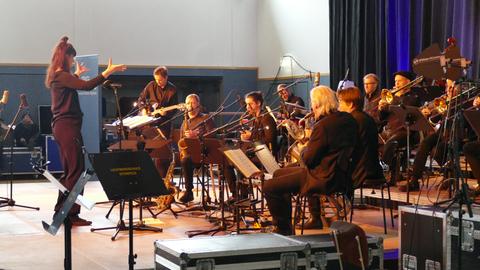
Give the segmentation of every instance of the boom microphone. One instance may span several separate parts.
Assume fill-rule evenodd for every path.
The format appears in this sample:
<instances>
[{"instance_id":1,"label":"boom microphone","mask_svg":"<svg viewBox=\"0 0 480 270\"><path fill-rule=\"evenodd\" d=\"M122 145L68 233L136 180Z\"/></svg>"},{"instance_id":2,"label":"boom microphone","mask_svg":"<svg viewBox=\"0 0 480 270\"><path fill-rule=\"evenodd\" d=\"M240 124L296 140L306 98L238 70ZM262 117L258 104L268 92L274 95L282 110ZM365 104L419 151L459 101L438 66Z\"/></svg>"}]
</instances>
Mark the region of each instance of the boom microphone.
<instances>
[{"instance_id":1,"label":"boom microphone","mask_svg":"<svg viewBox=\"0 0 480 270\"><path fill-rule=\"evenodd\" d=\"M27 97L26 94L22 93L21 95L20 93L20 108L23 109L28 109L29 105L27 101Z\"/></svg>"},{"instance_id":2,"label":"boom microphone","mask_svg":"<svg viewBox=\"0 0 480 270\"><path fill-rule=\"evenodd\" d=\"M104 88L112 90L117 89L122 87L122 84L118 83L113 83L112 81L108 80L106 80L102 85Z\"/></svg>"},{"instance_id":3,"label":"boom microphone","mask_svg":"<svg viewBox=\"0 0 480 270\"><path fill-rule=\"evenodd\" d=\"M8 90L4 90L3 93L1 101L0 99L0 104L4 104L4 105L8 103L9 97L9 92Z\"/></svg>"}]
</instances>

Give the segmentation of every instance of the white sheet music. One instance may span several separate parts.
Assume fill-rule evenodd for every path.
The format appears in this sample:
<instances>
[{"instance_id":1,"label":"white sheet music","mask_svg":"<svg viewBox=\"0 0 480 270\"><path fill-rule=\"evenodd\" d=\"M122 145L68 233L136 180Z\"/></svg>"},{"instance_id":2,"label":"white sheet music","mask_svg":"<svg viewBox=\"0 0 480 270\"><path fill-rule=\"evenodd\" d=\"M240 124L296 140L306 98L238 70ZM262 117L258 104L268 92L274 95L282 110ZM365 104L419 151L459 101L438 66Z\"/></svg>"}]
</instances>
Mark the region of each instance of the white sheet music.
<instances>
[{"instance_id":1,"label":"white sheet music","mask_svg":"<svg viewBox=\"0 0 480 270\"><path fill-rule=\"evenodd\" d=\"M277 169L280 169L280 167L276 161L273 155L265 144L260 144L262 145L257 145L255 148L255 153L258 158L262 164L269 174L273 174Z\"/></svg>"},{"instance_id":2,"label":"white sheet music","mask_svg":"<svg viewBox=\"0 0 480 270\"><path fill-rule=\"evenodd\" d=\"M133 116L123 119L123 124L125 128L132 129L145 125L157 120L157 118L146 115L136 115L138 116ZM117 120L110 125L112 126L117 126L121 123L119 122L121 121Z\"/></svg>"},{"instance_id":3,"label":"white sheet music","mask_svg":"<svg viewBox=\"0 0 480 270\"><path fill-rule=\"evenodd\" d=\"M241 149L228 149L230 150L225 150L223 151L226 156L242 174L246 176L247 178L251 178L253 175L261 173L261 172L255 165L245 154Z\"/></svg>"}]
</instances>

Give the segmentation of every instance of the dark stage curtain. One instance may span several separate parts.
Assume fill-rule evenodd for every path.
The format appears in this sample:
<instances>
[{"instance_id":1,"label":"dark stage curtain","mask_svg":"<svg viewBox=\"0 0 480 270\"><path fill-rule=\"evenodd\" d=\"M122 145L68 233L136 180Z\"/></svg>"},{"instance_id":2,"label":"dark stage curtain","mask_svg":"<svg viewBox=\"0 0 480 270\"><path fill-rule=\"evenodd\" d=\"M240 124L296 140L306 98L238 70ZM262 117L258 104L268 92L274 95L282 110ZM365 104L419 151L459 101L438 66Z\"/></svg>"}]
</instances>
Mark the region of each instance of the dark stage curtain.
<instances>
[{"instance_id":1,"label":"dark stage curtain","mask_svg":"<svg viewBox=\"0 0 480 270\"><path fill-rule=\"evenodd\" d=\"M476 80L480 79L480 1L470 0L329 0L330 20L330 79L332 88L336 89L339 80L343 79L346 69L350 68L350 79L354 81L356 85L362 86L362 79L365 74L373 72L379 76L382 87L392 87L393 81L392 74L399 70L411 70L412 59L424 49L437 42L441 48L445 48L447 38L452 37L456 39L462 55L472 61L472 66L469 68L467 78Z\"/></svg>"}]
</instances>

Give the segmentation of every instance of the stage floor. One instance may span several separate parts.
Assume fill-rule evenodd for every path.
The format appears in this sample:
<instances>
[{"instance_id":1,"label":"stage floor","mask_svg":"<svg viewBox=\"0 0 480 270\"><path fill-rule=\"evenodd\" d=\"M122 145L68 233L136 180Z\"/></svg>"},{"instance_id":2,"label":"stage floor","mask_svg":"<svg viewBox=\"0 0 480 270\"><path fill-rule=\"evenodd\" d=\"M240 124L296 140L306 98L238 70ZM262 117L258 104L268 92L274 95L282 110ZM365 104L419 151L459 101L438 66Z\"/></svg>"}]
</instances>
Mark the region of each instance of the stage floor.
<instances>
[{"instance_id":1,"label":"stage floor","mask_svg":"<svg viewBox=\"0 0 480 270\"><path fill-rule=\"evenodd\" d=\"M42 220L51 223L57 192L53 185L43 180L18 181L14 181L14 198L18 204L40 207L40 211L30 210L18 207L10 207L0 208L0 269L63 269L63 228L55 237L44 231L41 224ZM121 232L115 241L110 240L114 230L90 232L90 228L115 226L118 220L119 214L118 205L113 211L109 219L104 218L112 204L101 204L94 207L93 211L82 209L81 217L93 221L93 227L77 227L72 230L73 269L124 269L128 267L128 231ZM161 214L154 220L146 210L142 211L149 225L163 228L163 232L159 233L135 231L134 236L134 253L138 254L135 269L152 269L154 265L153 255L154 249L154 241L158 239L166 239L187 238L185 232L189 230L206 229L215 227L202 215L198 216L191 213L182 213L177 219L168 211ZM354 216L354 223L358 224L369 233L385 237L385 251L391 251L398 248L397 223L393 229L389 223L388 234L383 235L383 224L381 211L377 209L356 210ZM106 195L98 181L92 181L86 184L85 197L96 202L107 201ZM0 196L5 197L9 189L7 183L2 181L0 185ZM319 233L321 230L306 230L305 234ZM134 215L138 218L138 208L134 208ZM328 233L328 228L323 230Z\"/></svg>"}]
</instances>

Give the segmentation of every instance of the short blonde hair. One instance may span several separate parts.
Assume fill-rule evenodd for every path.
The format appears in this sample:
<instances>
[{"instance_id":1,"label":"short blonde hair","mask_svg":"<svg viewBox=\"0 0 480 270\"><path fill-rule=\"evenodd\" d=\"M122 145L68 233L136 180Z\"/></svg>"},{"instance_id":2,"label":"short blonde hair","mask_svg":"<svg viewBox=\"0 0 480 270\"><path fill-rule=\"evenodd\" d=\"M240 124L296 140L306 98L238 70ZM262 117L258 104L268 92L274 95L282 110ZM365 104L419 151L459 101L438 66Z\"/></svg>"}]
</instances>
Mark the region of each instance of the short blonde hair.
<instances>
[{"instance_id":1,"label":"short blonde hair","mask_svg":"<svg viewBox=\"0 0 480 270\"><path fill-rule=\"evenodd\" d=\"M312 106L312 108L315 104L318 108L320 116L327 115L333 112L337 111L338 105L338 101L334 91L327 86L321 85L314 88L310 91L310 95Z\"/></svg>"}]
</instances>

